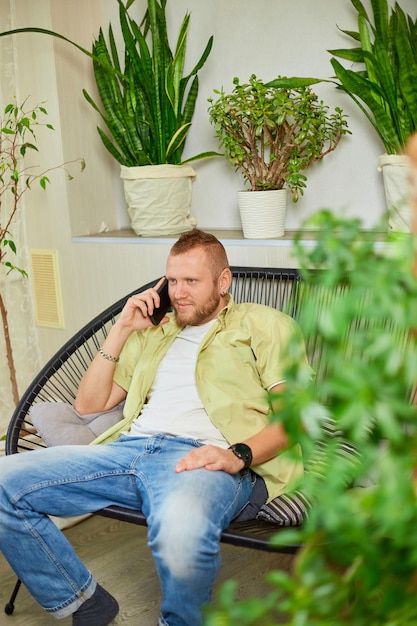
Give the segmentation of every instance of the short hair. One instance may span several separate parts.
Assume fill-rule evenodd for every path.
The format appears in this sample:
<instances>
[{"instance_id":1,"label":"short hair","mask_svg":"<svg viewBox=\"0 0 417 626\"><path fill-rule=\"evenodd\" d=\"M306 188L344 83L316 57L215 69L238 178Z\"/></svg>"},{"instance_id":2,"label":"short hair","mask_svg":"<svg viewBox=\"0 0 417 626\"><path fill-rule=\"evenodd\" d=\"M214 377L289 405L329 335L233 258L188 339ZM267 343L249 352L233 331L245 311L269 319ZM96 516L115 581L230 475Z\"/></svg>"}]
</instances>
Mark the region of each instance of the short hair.
<instances>
[{"instance_id":1,"label":"short hair","mask_svg":"<svg viewBox=\"0 0 417 626\"><path fill-rule=\"evenodd\" d=\"M225 249L221 243L214 235L195 228L180 235L179 239L171 246L170 254L176 256L187 252L195 248L201 247L205 250L211 264L212 272L215 279L219 277L221 273L224 269L229 268L229 263Z\"/></svg>"}]
</instances>

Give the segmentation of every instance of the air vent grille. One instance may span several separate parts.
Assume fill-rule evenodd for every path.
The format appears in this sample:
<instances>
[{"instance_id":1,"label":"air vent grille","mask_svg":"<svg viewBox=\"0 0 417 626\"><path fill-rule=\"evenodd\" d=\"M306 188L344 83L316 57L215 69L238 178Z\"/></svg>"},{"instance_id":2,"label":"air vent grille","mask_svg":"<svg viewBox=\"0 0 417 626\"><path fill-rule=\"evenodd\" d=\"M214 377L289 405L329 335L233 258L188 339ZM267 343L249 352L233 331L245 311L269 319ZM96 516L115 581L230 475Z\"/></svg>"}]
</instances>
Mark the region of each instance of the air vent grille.
<instances>
[{"instance_id":1,"label":"air vent grille","mask_svg":"<svg viewBox=\"0 0 417 626\"><path fill-rule=\"evenodd\" d=\"M35 321L38 326L54 328L64 328L64 323L62 297L58 261L58 250L36 250L32 249L30 252L31 270L35 309Z\"/></svg>"}]
</instances>

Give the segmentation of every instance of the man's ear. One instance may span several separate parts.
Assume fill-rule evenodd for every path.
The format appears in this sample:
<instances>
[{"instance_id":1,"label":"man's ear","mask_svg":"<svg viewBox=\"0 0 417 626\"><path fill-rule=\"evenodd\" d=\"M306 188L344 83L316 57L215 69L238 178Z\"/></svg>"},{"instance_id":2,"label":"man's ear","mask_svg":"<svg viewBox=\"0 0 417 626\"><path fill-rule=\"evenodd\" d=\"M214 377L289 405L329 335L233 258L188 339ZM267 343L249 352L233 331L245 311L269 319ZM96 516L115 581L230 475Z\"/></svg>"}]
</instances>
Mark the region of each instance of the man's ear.
<instances>
[{"instance_id":1,"label":"man's ear","mask_svg":"<svg viewBox=\"0 0 417 626\"><path fill-rule=\"evenodd\" d=\"M220 275L219 280L219 288L221 295L225 295L228 291L230 287L232 281L232 277L231 272L229 268L225 268Z\"/></svg>"}]
</instances>

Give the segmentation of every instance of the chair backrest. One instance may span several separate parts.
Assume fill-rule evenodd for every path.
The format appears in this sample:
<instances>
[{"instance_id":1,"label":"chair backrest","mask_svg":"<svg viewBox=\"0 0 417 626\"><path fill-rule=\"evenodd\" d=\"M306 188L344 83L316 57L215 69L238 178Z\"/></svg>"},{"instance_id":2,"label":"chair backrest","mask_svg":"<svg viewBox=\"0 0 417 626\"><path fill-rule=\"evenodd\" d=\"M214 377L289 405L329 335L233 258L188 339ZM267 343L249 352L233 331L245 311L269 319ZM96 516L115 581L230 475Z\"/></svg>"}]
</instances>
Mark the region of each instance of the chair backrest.
<instances>
[{"instance_id":1,"label":"chair backrest","mask_svg":"<svg viewBox=\"0 0 417 626\"><path fill-rule=\"evenodd\" d=\"M25 391L12 416L6 439L6 453L9 454L45 446L43 440L35 433L29 417L29 412L34 403L63 401L72 404L74 400L80 380L106 337L110 328L130 296L145 290L154 285L156 281L152 281L135 290L109 307L76 333L46 364ZM301 304L300 289L301 275L297 269L232 267L232 281L231 292L236 302L253 302L267 305L284 311L297 319ZM315 345L307 348L312 358L317 351Z\"/></svg>"}]
</instances>

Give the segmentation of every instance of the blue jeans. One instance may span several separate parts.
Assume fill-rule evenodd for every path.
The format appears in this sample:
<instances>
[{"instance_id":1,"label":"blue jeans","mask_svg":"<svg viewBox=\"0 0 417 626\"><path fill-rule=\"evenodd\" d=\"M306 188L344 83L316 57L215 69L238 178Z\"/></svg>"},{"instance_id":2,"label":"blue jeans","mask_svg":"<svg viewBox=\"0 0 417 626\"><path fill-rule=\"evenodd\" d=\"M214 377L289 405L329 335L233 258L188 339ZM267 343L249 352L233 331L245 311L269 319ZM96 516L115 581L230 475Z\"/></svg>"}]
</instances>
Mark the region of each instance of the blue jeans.
<instances>
[{"instance_id":1,"label":"blue jeans","mask_svg":"<svg viewBox=\"0 0 417 626\"><path fill-rule=\"evenodd\" d=\"M192 440L155 435L147 439L124 437L113 443L94 446L60 446L0 458L0 550L29 591L47 612L58 618L63 618L77 610L95 591L96 582L91 573L79 559L67 539L47 515L69 517L96 511L113 503L143 512L148 521L148 542L153 554L162 589L162 599L160 623L172 626L200 624L200 607L210 601L212 588L220 565L220 534L248 502L253 487L250 472L234 475L220 471L194 470L176 474L174 468L178 460L199 444Z\"/></svg>"}]
</instances>

